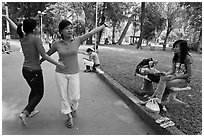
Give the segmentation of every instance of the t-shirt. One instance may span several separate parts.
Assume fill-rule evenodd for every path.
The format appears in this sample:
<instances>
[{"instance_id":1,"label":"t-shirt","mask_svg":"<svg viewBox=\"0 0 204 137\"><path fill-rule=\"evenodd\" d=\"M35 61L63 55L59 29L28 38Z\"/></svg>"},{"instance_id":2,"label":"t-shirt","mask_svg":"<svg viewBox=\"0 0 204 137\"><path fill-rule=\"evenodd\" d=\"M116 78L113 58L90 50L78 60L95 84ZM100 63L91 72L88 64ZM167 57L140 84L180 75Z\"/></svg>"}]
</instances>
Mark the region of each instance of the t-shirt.
<instances>
[{"instance_id":1,"label":"t-shirt","mask_svg":"<svg viewBox=\"0 0 204 137\"><path fill-rule=\"evenodd\" d=\"M36 45L42 45L42 42L40 38L32 34L27 34L29 35L25 36L22 38L20 40L21 45L24 57L23 67L25 67L29 68L33 70L41 70L40 61L40 55L37 49Z\"/></svg>"},{"instance_id":2,"label":"t-shirt","mask_svg":"<svg viewBox=\"0 0 204 137\"><path fill-rule=\"evenodd\" d=\"M66 66L63 68L61 68L57 66L56 68L56 72L66 74L74 74L79 72L78 55L78 51L80 44L80 39L78 38L76 38L72 40L70 44L67 43L63 40L55 41L53 44L53 48L55 48L57 50L59 57L58 61L63 63Z\"/></svg>"},{"instance_id":3,"label":"t-shirt","mask_svg":"<svg viewBox=\"0 0 204 137\"><path fill-rule=\"evenodd\" d=\"M178 62L175 64L175 71L174 75L179 76L187 73L187 65L192 64L192 59L188 54L186 58L187 59L185 59L183 64L182 64ZM189 83L191 81L191 77L190 77L186 79Z\"/></svg>"},{"instance_id":4,"label":"t-shirt","mask_svg":"<svg viewBox=\"0 0 204 137\"><path fill-rule=\"evenodd\" d=\"M89 58L91 61L92 59L95 64L100 64L99 59L97 53L93 52L92 53Z\"/></svg>"}]
</instances>

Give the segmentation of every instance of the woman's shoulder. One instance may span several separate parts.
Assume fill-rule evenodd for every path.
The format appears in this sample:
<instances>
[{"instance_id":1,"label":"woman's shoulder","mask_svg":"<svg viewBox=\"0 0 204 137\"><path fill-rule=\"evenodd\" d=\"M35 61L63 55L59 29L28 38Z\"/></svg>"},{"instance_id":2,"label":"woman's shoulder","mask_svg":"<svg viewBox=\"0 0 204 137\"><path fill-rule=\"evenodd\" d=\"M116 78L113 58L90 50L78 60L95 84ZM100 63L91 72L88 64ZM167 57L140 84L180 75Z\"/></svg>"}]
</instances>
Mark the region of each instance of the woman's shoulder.
<instances>
[{"instance_id":1,"label":"woman's shoulder","mask_svg":"<svg viewBox=\"0 0 204 137\"><path fill-rule=\"evenodd\" d=\"M185 60L184 61L185 64L192 64L193 62L192 56L188 55L187 55Z\"/></svg>"},{"instance_id":2,"label":"woman's shoulder","mask_svg":"<svg viewBox=\"0 0 204 137\"><path fill-rule=\"evenodd\" d=\"M31 34L26 37L30 37L28 38L31 39L34 41L41 41L40 37L36 35Z\"/></svg>"}]
</instances>

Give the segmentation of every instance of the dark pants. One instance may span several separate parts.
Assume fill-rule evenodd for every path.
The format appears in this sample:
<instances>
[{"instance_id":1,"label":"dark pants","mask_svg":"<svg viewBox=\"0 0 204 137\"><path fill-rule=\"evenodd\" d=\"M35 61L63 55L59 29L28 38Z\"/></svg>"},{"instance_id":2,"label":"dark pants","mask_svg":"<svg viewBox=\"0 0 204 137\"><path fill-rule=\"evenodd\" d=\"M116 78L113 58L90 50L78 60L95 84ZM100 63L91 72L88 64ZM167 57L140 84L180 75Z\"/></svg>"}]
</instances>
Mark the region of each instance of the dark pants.
<instances>
[{"instance_id":1,"label":"dark pants","mask_svg":"<svg viewBox=\"0 0 204 137\"><path fill-rule=\"evenodd\" d=\"M96 67L100 66L100 64L96 64L94 63L93 67L93 71L96 71Z\"/></svg>"},{"instance_id":2,"label":"dark pants","mask_svg":"<svg viewBox=\"0 0 204 137\"><path fill-rule=\"evenodd\" d=\"M91 67L87 65L86 66L86 70L91 70Z\"/></svg>"},{"instance_id":3,"label":"dark pants","mask_svg":"<svg viewBox=\"0 0 204 137\"><path fill-rule=\"evenodd\" d=\"M96 71L96 67L100 66L100 64L95 64L95 62L92 68L92 71ZM91 67L87 65L86 66L86 70L91 70Z\"/></svg>"},{"instance_id":4,"label":"dark pants","mask_svg":"<svg viewBox=\"0 0 204 137\"><path fill-rule=\"evenodd\" d=\"M43 96L44 92L44 86L43 79L43 75L41 70L37 71L36 70L34 71L27 68L23 67L22 72L23 75L31 89L28 100L28 103L26 107L24 108L23 113L24 113L28 116L35 108L41 100Z\"/></svg>"}]
</instances>

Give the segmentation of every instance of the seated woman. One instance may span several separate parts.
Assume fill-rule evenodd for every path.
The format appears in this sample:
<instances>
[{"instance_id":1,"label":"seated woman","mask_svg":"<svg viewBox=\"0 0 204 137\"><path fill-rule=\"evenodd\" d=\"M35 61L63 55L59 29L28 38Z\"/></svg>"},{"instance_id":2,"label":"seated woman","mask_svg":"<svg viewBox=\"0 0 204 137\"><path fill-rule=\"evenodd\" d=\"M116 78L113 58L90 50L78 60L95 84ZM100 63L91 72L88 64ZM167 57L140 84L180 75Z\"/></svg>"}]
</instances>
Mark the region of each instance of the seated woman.
<instances>
[{"instance_id":1,"label":"seated woman","mask_svg":"<svg viewBox=\"0 0 204 137\"><path fill-rule=\"evenodd\" d=\"M151 98L157 101L157 103L161 103L161 100L166 87L169 89L169 88L174 87L182 88L186 87L189 82L190 84L192 72L192 63L193 61L191 56L188 52L188 49L187 42L183 40L178 40L173 44L173 48L174 56L172 60L172 67L171 71L167 72L165 75L160 77L160 80L158 85L154 93ZM171 94L170 93L170 98L168 98L168 100L169 102L171 98L171 101L182 102L176 98L176 94L175 92Z\"/></svg>"}]
</instances>

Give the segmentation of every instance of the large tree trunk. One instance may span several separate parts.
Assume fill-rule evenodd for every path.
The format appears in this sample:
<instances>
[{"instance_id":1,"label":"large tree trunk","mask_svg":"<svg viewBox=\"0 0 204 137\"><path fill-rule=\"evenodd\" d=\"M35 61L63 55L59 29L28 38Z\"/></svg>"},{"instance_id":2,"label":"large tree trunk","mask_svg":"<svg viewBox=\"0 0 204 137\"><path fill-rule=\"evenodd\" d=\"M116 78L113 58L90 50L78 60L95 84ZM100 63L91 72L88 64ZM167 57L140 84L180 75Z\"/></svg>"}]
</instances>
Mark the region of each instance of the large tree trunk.
<instances>
[{"instance_id":1,"label":"large tree trunk","mask_svg":"<svg viewBox=\"0 0 204 137\"><path fill-rule=\"evenodd\" d=\"M105 22L105 14L106 2L104 2L103 5L102 13L101 17L101 21L100 25L104 24ZM103 30L102 29L99 33L98 40L99 45L100 43L100 42L102 35Z\"/></svg>"},{"instance_id":2,"label":"large tree trunk","mask_svg":"<svg viewBox=\"0 0 204 137\"><path fill-rule=\"evenodd\" d=\"M129 27L132 22L132 20L135 14L134 14L130 16L126 25L117 43L118 45L122 45L121 44L126 34Z\"/></svg>"},{"instance_id":3,"label":"large tree trunk","mask_svg":"<svg viewBox=\"0 0 204 137\"><path fill-rule=\"evenodd\" d=\"M140 37L137 45L137 49L142 48L141 46L143 37L143 24L145 16L145 2L142 2L141 5L141 19L140 32Z\"/></svg>"}]
</instances>

